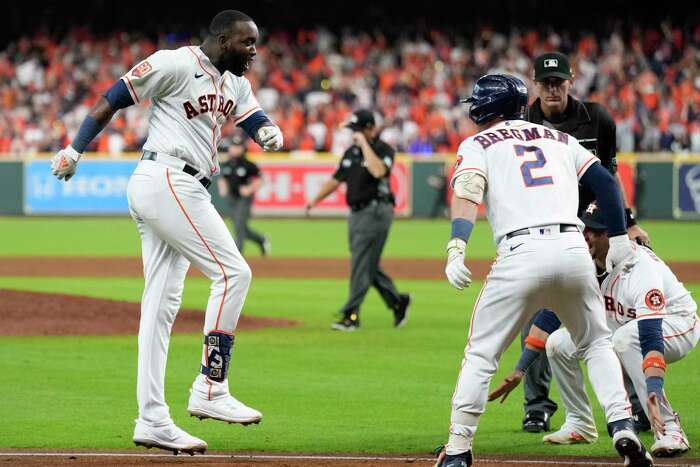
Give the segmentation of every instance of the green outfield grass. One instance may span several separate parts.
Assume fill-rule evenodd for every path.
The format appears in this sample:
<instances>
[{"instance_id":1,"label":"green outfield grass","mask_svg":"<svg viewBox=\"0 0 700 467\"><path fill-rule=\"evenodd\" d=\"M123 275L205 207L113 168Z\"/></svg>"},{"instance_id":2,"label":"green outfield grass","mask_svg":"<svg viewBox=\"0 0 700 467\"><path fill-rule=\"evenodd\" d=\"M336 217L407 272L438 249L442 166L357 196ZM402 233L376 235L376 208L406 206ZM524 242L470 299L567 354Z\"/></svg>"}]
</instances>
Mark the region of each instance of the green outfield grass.
<instances>
[{"instance_id":1,"label":"green outfield grass","mask_svg":"<svg viewBox=\"0 0 700 467\"><path fill-rule=\"evenodd\" d=\"M239 332L237 337L230 380L234 394L265 413L262 425L245 428L218 422L193 420L186 415L187 390L198 368L202 337L197 334L181 334L173 336L167 376L167 397L174 420L185 429L209 442L210 449L309 452L425 453L446 439L452 393L466 339L469 314L480 284L458 293L444 281L398 281L401 289L413 292L415 300L407 327L397 331L391 327L391 317L373 291L363 307L361 331L351 334L327 330L348 289L346 280L300 280L254 279L245 307L245 314L298 319L300 327ZM0 358L2 362L0 448L129 448L135 415L136 337L60 337L0 338ZM518 389L505 405L490 404L476 435L475 448L480 453L562 455L613 455L599 406L595 408L601 440L593 446L550 447L541 445L541 436L520 432L522 390ZM0 287L139 301L143 281L136 278L0 278ZM696 373L700 351L670 367L667 390L694 446L700 442L700 419L692 415L697 412ZM184 307L201 309L205 306L209 285L205 279L190 278L185 286ZM509 372L517 357L517 348L508 350L496 380ZM68 237L91 244L96 230ZM422 228L436 233L445 225L422 223ZM557 427L564 418L561 410L552 421ZM399 223L396 230L409 229L409 223ZM315 223L330 230L331 223ZM700 285L691 289L700 294Z\"/></svg>"},{"instance_id":2,"label":"green outfield grass","mask_svg":"<svg viewBox=\"0 0 700 467\"><path fill-rule=\"evenodd\" d=\"M128 218L46 218L0 217L0 230L3 240L0 244L0 256L18 255L43 256L140 256L140 243L134 223ZM329 220L311 219L257 219L252 222L252 227L269 235L272 240L274 257L348 257L346 221L342 219ZM445 245L450 229L447 219L437 220L397 220L393 226L385 252L385 257L400 258L443 258ZM700 261L700 251L697 247L697 240L700 236L700 222L684 223L665 221L643 221L642 225L651 235L653 247L664 260ZM471 238L467 257L492 259L495 255L490 228L485 221L479 221ZM248 243L246 253L252 257L259 255L256 246Z\"/></svg>"}]
</instances>

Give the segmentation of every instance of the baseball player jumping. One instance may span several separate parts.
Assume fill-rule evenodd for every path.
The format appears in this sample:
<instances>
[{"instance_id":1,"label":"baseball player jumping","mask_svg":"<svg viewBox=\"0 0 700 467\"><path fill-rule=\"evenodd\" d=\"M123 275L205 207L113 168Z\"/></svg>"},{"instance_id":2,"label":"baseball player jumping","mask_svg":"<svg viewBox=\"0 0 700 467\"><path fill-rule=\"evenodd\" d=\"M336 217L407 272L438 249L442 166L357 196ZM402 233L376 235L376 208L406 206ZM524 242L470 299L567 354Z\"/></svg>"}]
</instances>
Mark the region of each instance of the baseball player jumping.
<instances>
[{"instance_id":1,"label":"baseball player jumping","mask_svg":"<svg viewBox=\"0 0 700 467\"><path fill-rule=\"evenodd\" d=\"M205 315L201 369L191 386L188 410L192 416L217 419L231 423L258 423L263 415L235 399L230 393L227 375L236 326L251 279L251 270L239 252L224 222L212 204L207 188L219 170L217 147L223 125L230 117L266 151L279 150L283 143L282 134L261 109L244 74L255 57L258 28L252 19L240 11L226 10L216 15L210 23L208 35L201 46L158 51L132 68L99 99L82 123L72 143L55 155L52 161L52 172L60 180L69 180L75 173L82 153L118 110L149 99L151 104L149 131L142 158L130 180L127 191L130 211L141 236L145 283L142 300L138 344L137 398L139 411L132 441L139 445L189 453L204 452L208 444L177 427L171 418L164 394L164 380L170 332L180 306L185 276L191 263L213 281Z\"/></svg>"},{"instance_id":2,"label":"baseball player jumping","mask_svg":"<svg viewBox=\"0 0 700 467\"><path fill-rule=\"evenodd\" d=\"M577 214L579 180L596 194L611 235L606 262L609 268L623 266L634 257L634 247L627 237L622 202L614 178L600 165L599 160L567 134L522 120L527 104L527 88L516 77L495 74L483 76L475 84L472 96L464 101L471 104L469 116L478 125L479 133L463 141L459 148L456 168L452 181L454 192L452 200L452 239L448 242L447 279L460 291L471 283L471 274L464 262L465 251L481 202L486 198L487 215L497 246L497 258L484 284L473 310L468 340L453 399L448 442L439 455L437 465L443 467L466 467L472 465L472 441L488 395L488 387L502 354L524 325L540 308L556 309L586 361L596 394L604 408L614 446L627 465L637 467L654 465L652 458L636 435L622 380L608 377L622 372L605 324L597 282Z\"/></svg>"},{"instance_id":3,"label":"baseball player jumping","mask_svg":"<svg viewBox=\"0 0 700 467\"><path fill-rule=\"evenodd\" d=\"M585 227L584 234L600 276L608 327L611 331L614 349L637 393L650 420L655 418L661 422L654 424L655 442L650 449L655 457L673 457L681 455L690 449L688 440L663 390L666 364L681 360L695 347L700 337L696 304L688 291L678 280L668 266L646 247L638 247L632 263L614 268L610 274L606 274L604 264L609 242L601 212L595 204L591 204L582 218ZM559 325L557 317L549 312L537 316L527 339L529 343L546 342L546 352L559 386L561 397L567 410L566 421L557 432L544 436L543 441L550 444L594 443L598 436L579 364L579 355L567 328L554 331ZM507 395L519 382L528 354L542 349L541 345L531 346L530 350L525 350L507 388L494 396Z\"/></svg>"}]
</instances>

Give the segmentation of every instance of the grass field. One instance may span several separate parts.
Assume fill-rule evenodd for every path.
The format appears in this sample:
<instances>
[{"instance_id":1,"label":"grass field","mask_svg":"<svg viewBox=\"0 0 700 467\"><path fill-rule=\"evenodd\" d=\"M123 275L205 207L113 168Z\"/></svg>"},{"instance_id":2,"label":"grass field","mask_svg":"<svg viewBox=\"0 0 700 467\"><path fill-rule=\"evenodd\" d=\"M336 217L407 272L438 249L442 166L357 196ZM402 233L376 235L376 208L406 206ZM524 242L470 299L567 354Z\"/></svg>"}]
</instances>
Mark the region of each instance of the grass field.
<instances>
[{"instance_id":1,"label":"grass field","mask_svg":"<svg viewBox=\"0 0 700 467\"><path fill-rule=\"evenodd\" d=\"M140 243L134 222L127 218L26 218L0 217L0 230L3 240L0 244L0 256L140 256ZM348 257L346 223L343 219L324 220L316 219L256 219L252 223L253 228L269 235L272 240L274 257ZM448 220L400 220L394 223L383 257L404 258L443 258L445 246L450 229ZM666 261L676 260L689 261L700 260L700 251L697 247L697 240L700 236L700 223L657 221L643 221L642 226L650 233L655 251ZM492 259L495 254L490 228L485 221L479 221L470 239L467 257ZM246 254L253 256L260 255L254 245L248 244Z\"/></svg>"},{"instance_id":2,"label":"grass field","mask_svg":"<svg viewBox=\"0 0 700 467\"><path fill-rule=\"evenodd\" d=\"M373 291L363 307L361 332L348 334L330 332L328 327L347 292L346 280L268 279L254 277L244 314L288 318L300 321L301 327L240 332L237 337L231 376L233 394L264 412L263 424L246 428L186 417L187 390L197 370L201 339L199 334L175 334L171 344L166 389L173 419L188 431L207 440L211 449L301 452L425 453L445 440L451 398L466 338L469 316L480 282L464 292L457 292L444 281L397 281L400 288L414 293L415 300L407 327L395 331L391 326L391 317ZM0 338L0 358L2 362L0 448L130 448L135 415L136 337L67 337ZM139 255L139 244L133 224L127 219L34 219L0 218L0 255ZM505 405L490 405L477 432L476 449L481 453L564 455L612 455L600 408L595 407L601 439L595 446L543 447L540 436L520 432L522 390L518 389ZM275 256L346 257L345 223L341 221L259 221L255 225L272 236ZM139 301L142 289L141 278L44 278L0 277L0 287ZM399 221L395 225L386 254L392 257L442 257L448 221ZM693 416L699 408L695 391L699 352L670 367L667 390L693 445L700 442L700 419ZM663 259L697 260L700 253L689 244L700 236L700 224L648 223L644 223ZM205 279L189 278L186 284L183 306L202 310L210 285ZM471 257L490 257L493 251L487 225L480 223L469 251ZM517 348L508 350L496 379L509 372L517 357ZM560 410L552 422L556 428L564 418ZM700 285L689 285L697 297Z\"/></svg>"}]
</instances>

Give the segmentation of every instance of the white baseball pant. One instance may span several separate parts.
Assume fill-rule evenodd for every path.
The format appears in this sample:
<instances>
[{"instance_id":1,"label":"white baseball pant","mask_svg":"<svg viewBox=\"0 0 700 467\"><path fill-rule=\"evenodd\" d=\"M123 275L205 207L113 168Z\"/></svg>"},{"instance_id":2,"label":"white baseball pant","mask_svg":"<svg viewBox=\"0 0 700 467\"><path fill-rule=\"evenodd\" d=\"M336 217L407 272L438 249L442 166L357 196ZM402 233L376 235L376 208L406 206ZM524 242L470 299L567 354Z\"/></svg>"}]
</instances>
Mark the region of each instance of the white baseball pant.
<instances>
[{"instance_id":1,"label":"white baseball pant","mask_svg":"<svg viewBox=\"0 0 700 467\"><path fill-rule=\"evenodd\" d=\"M546 348L547 354L566 412L565 426L573 431L577 431L582 434L595 434L596 430L589 401L585 389L582 372L579 365L579 355L567 329L559 329L549 336ZM632 383L643 408L648 417L646 402L647 396L645 377L642 368L643 358L641 352L637 321L630 321L615 331L612 338L614 350L621 362L625 372ZM700 338L700 326L695 315L689 316L668 316L663 319L664 355L666 363L672 363L685 357L695 346ZM667 432L678 432L682 431L678 418L667 400L660 404L660 412L665 424Z\"/></svg>"},{"instance_id":2,"label":"white baseball pant","mask_svg":"<svg viewBox=\"0 0 700 467\"><path fill-rule=\"evenodd\" d=\"M620 364L614 353L609 331L604 320L603 303L586 243L580 232L560 232L559 225L530 228L530 235L517 236L501 241L497 250L497 258L486 280L473 310L468 340L452 403L452 414L447 454L456 454L470 448L480 415L484 412L490 381L496 371L499 359L523 326L540 308L556 309L559 317L570 330L586 361L596 393L609 422L631 417L630 406L624 388Z\"/></svg>"},{"instance_id":3,"label":"white baseball pant","mask_svg":"<svg viewBox=\"0 0 700 467\"><path fill-rule=\"evenodd\" d=\"M131 177L127 191L130 212L137 225L141 237L145 284L142 300L138 342L137 396L140 420L155 426L170 423L169 409L165 401L164 388L165 370L171 329L180 306L185 276L191 263L213 282L204 317L204 335L215 330L233 335L251 280L251 270L239 252L226 225L212 204L210 194L198 180L182 171L184 160L159 155L157 161L141 161ZM228 382L216 383L199 374L194 384L208 385L209 392L228 392ZM202 364L206 364L206 346L203 346Z\"/></svg>"}]
</instances>

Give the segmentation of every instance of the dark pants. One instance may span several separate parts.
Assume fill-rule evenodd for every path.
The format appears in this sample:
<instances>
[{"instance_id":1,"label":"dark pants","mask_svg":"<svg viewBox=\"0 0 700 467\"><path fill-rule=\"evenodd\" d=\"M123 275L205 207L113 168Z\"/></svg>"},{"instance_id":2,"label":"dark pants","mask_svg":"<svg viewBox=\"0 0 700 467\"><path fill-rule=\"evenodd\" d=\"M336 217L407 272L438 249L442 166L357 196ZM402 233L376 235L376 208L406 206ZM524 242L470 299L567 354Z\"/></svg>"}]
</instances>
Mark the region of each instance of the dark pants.
<instances>
[{"instance_id":1,"label":"dark pants","mask_svg":"<svg viewBox=\"0 0 700 467\"><path fill-rule=\"evenodd\" d=\"M234 230L235 242L240 252L243 252L244 244L246 239L253 240L262 250L265 237L252 229L247 225L251 215L251 209L253 201L253 197L231 197L232 215L232 219Z\"/></svg>"},{"instance_id":2,"label":"dark pants","mask_svg":"<svg viewBox=\"0 0 700 467\"><path fill-rule=\"evenodd\" d=\"M550 416L556 411L558 407L556 403L549 398L549 393L552 376L551 369L545 354L543 352L532 364L525 373L524 382L524 393L525 401L524 406L525 412L536 411L547 412ZM528 336L530 328L535 318L534 316L523 328L521 332L521 348L524 347L524 339Z\"/></svg>"},{"instance_id":3,"label":"dark pants","mask_svg":"<svg viewBox=\"0 0 700 467\"><path fill-rule=\"evenodd\" d=\"M376 288L387 306L393 309L399 304L399 294L392 280L380 267L380 259L393 219L393 207L390 203L376 202L357 212L352 212L349 218L349 227L348 231L351 256L351 267L350 294L348 300L341 309L343 314L359 313L359 309L371 285Z\"/></svg>"},{"instance_id":4,"label":"dark pants","mask_svg":"<svg viewBox=\"0 0 700 467\"><path fill-rule=\"evenodd\" d=\"M524 409L526 413L530 411L540 411L548 413L551 416L558 408L557 404L549 398L549 393L552 376L551 369L545 354L543 352L532 364L525 373L524 382ZM625 385L634 414L644 414L643 409L634 389L632 382L626 375L623 375ZM521 347L524 347L524 341L528 334L534 318L522 328L521 335Z\"/></svg>"}]
</instances>

